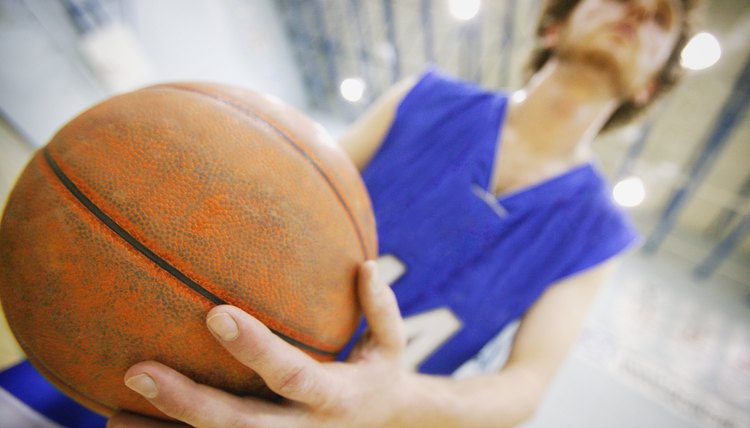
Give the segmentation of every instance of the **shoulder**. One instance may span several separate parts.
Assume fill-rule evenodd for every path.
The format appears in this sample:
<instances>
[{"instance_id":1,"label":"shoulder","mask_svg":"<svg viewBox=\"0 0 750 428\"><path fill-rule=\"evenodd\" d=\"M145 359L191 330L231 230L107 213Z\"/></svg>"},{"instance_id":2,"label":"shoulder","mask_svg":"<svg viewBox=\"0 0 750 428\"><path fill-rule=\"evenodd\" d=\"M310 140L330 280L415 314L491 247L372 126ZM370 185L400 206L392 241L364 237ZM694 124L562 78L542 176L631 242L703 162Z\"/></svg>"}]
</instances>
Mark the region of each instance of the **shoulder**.
<instances>
[{"instance_id":1,"label":"shoulder","mask_svg":"<svg viewBox=\"0 0 750 428\"><path fill-rule=\"evenodd\" d=\"M567 200L569 208L569 215L577 215L583 213L611 216L628 220L628 216L622 208L616 204L612 196L612 186L593 160L575 168L568 173L568 179L566 183L567 190L563 199Z\"/></svg>"},{"instance_id":2,"label":"shoulder","mask_svg":"<svg viewBox=\"0 0 750 428\"><path fill-rule=\"evenodd\" d=\"M406 94L410 92L418 80L417 77L409 77L394 85L387 91L361 116L355 121L339 139L339 145L360 171L367 165L382 143L395 118L396 111Z\"/></svg>"},{"instance_id":3,"label":"shoulder","mask_svg":"<svg viewBox=\"0 0 750 428\"><path fill-rule=\"evenodd\" d=\"M448 76L435 68L431 67L426 69L423 73L403 79L391 87L370 106L365 113L358 118L339 139L340 146L349 156L360 171L367 165L373 156L377 152L397 117L399 110L412 108L416 105L438 102L435 98L447 90L459 90L467 84L459 80Z\"/></svg>"},{"instance_id":4,"label":"shoulder","mask_svg":"<svg viewBox=\"0 0 750 428\"><path fill-rule=\"evenodd\" d=\"M629 214L615 203L611 195L611 187L603 176L591 165L592 174L586 174L585 182L581 183L581 187L576 189L572 203L568 204L561 220L565 228L561 236L566 252L560 278L569 277L588 269L636 247L641 242L641 236Z\"/></svg>"},{"instance_id":5,"label":"shoulder","mask_svg":"<svg viewBox=\"0 0 750 428\"><path fill-rule=\"evenodd\" d=\"M428 103L443 102L457 99L490 98L495 98L499 95L504 95L504 92L496 92L488 89L475 82L463 79L445 72L437 68L432 67L428 69L423 73L415 81L411 91L405 96L404 103L424 101Z\"/></svg>"},{"instance_id":6,"label":"shoulder","mask_svg":"<svg viewBox=\"0 0 750 428\"><path fill-rule=\"evenodd\" d=\"M382 146L390 131L395 127L408 128L417 133L420 129L431 129L437 124L441 124L460 115L480 115L479 111L498 100L504 105L506 98L483 88L474 83L451 76L434 67L430 67L420 74L404 79L390 88L359 118L354 122L339 140L340 146L350 157L359 170L363 170Z\"/></svg>"}]
</instances>

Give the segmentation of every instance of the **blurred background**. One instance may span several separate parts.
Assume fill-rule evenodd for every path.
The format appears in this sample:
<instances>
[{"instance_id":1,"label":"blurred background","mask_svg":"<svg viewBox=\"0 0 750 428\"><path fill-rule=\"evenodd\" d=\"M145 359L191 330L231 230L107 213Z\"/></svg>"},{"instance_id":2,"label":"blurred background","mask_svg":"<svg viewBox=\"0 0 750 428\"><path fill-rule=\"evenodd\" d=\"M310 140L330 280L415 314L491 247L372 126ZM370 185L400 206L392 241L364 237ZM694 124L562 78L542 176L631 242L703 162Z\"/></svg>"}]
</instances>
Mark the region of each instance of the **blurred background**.
<instances>
[{"instance_id":1,"label":"blurred background","mask_svg":"<svg viewBox=\"0 0 750 428\"><path fill-rule=\"evenodd\" d=\"M750 3L746 0L705 1L698 36L682 56L687 76L673 94L655 106L650 120L600 136L594 146L600 167L613 184L613 197L631 213L646 241L643 247L627 256L618 273L599 296L573 352L564 365L540 411L526 427L750 427L750 211L750 121L746 110L750 96ZM34 151L44 145L59 127L83 110L111 95L157 82L183 80L208 80L240 85L276 95L318 119L335 137L390 85L404 77L420 73L429 64L492 89L518 90L524 83L524 62L532 43L541 0L58 0L0 0L0 201L3 205L15 180ZM22 357L6 332L0 342L0 369Z\"/></svg>"}]
</instances>

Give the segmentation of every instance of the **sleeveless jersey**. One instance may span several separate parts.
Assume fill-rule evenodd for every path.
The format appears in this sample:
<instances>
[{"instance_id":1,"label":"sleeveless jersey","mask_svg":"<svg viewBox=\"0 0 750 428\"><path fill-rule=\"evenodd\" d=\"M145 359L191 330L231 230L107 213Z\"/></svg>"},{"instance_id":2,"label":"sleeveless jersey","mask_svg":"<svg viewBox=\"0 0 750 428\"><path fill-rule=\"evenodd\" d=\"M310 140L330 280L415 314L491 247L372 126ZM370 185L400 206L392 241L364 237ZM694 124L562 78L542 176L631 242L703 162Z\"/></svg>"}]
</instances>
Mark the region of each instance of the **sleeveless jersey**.
<instances>
[{"instance_id":1,"label":"sleeveless jersey","mask_svg":"<svg viewBox=\"0 0 750 428\"><path fill-rule=\"evenodd\" d=\"M381 254L394 256L406 266L405 272L393 285L404 319L440 308L447 310L458 320L456 331L417 367L422 373L449 374L474 355L503 328L523 315L551 284L596 265L623 251L637 240L638 235L629 220L611 201L609 187L594 165L586 164L538 184L498 198L490 193L492 168L508 103L507 94L487 91L472 84L451 78L431 68L416 84L398 106L394 121L381 147L362 174L371 196L377 223Z\"/></svg>"}]
</instances>

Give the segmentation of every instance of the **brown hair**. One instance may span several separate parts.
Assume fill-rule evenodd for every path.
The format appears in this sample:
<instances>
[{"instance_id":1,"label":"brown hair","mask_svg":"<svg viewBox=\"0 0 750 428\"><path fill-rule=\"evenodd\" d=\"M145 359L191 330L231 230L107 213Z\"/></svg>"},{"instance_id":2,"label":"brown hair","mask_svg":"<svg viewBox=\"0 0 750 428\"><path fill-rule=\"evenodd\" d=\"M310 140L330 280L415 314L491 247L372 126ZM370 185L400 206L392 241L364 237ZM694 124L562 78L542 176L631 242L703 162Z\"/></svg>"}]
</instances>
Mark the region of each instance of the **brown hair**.
<instances>
[{"instance_id":1,"label":"brown hair","mask_svg":"<svg viewBox=\"0 0 750 428\"><path fill-rule=\"evenodd\" d=\"M656 80L657 84L653 96L645 105L639 105L632 101L627 101L621 104L615 111L604 126L603 131L609 130L629 123L642 114L658 98L672 89L679 80L683 73L680 63L680 53L694 32L694 15L700 0L680 0L683 6L684 12L682 16L681 31L671 54L664 66L657 75ZM542 10L536 33L539 41L551 25L565 21L580 0L548 0ZM553 54L553 50L537 44L531 53L527 66L528 76L538 71Z\"/></svg>"}]
</instances>

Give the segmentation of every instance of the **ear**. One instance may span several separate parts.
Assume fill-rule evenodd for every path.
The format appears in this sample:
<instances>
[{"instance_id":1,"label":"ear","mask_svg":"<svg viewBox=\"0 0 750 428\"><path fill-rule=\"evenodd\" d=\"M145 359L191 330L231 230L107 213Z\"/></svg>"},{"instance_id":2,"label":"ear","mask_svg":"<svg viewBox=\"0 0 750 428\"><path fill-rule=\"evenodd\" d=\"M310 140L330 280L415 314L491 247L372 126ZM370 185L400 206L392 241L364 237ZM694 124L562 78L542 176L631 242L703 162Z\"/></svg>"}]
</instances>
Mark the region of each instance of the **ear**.
<instances>
[{"instance_id":1,"label":"ear","mask_svg":"<svg viewBox=\"0 0 750 428\"><path fill-rule=\"evenodd\" d=\"M642 106L648 103L652 98L658 88L658 84L655 79L652 79L642 88L635 93L632 100L638 107Z\"/></svg>"},{"instance_id":2,"label":"ear","mask_svg":"<svg viewBox=\"0 0 750 428\"><path fill-rule=\"evenodd\" d=\"M561 26L559 22L554 22L546 27L540 39L542 47L546 49L552 48L556 46L558 42L561 30Z\"/></svg>"}]
</instances>

